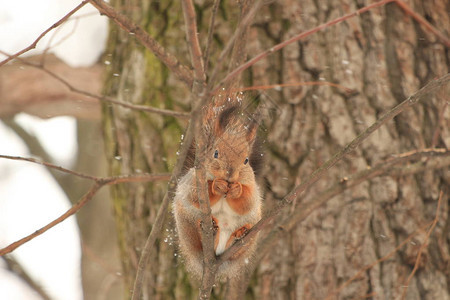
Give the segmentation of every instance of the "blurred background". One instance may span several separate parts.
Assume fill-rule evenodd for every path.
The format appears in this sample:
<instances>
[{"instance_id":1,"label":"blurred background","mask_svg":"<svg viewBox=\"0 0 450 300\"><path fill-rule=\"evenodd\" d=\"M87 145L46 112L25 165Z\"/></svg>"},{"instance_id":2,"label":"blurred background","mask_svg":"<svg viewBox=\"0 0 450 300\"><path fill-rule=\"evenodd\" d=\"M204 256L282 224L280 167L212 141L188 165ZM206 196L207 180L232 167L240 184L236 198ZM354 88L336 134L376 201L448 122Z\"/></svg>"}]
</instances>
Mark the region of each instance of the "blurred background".
<instances>
[{"instance_id":1,"label":"blurred background","mask_svg":"<svg viewBox=\"0 0 450 300\"><path fill-rule=\"evenodd\" d=\"M0 154L35 158L71 169L98 176L106 175L100 126L100 111L98 103L72 93L64 86L40 70L16 60L0 68ZM112 211L106 198L106 191L102 191L80 214L67 220L6 256L0 259L0 294L2 299L83 299L81 268L83 262L84 286L93 286L105 299L115 298L108 295L108 290L116 283L115 288L121 288L116 279L120 276L117 258L115 235ZM63 213L87 191L90 183L32 163L0 159L0 247L4 247L45 225ZM45 36L34 49L21 56L58 74L81 89L99 93L101 88L101 76L102 64L98 62L104 49L107 33L107 19L100 16L92 6L86 5L67 22ZM23 0L14 1L0 0L0 50L8 54L13 54L28 46L45 30L78 5L81 1L71 0L45 0L41 1ZM86 298L99 299L88 291L85 287ZM75 218L83 219L83 228L79 229ZM1 61L7 57L0 54ZM80 231L84 238L81 244Z\"/></svg>"}]
</instances>

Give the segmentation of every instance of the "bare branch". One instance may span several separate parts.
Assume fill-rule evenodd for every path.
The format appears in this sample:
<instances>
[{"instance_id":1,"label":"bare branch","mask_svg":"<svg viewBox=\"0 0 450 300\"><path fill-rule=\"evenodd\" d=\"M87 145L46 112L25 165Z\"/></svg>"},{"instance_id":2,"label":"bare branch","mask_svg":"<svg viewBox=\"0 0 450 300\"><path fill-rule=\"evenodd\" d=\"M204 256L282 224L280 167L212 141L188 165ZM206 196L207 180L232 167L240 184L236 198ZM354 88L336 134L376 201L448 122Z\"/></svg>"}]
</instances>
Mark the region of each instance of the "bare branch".
<instances>
[{"instance_id":1,"label":"bare branch","mask_svg":"<svg viewBox=\"0 0 450 300\"><path fill-rule=\"evenodd\" d=\"M97 95L86 91L81 90L75 87L68 82L64 79L55 73L46 68L43 65L32 63L22 59L18 59L24 64L41 70L53 78L57 80L63 84L71 91L91 98L110 103L134 110L146 112L155 113L162 115L175 117L182 118L188 118L190 114L185 112L180 112L164 109L157 108L143 105L138 105L120 101L110 97ZM0 50L0 54L9 55L8 54Z\"/></svg>"},{"instance_id":2,"label":"bare branch","mask_svg":"<svg viewBox=\"0 0 450 300\"><path fill-rule=\"evenodd\" d=\"M305 82L291 83L277 84L269 85L253 86L242 88L238 88L234 90L238 91L242 91L261 90L276 89L286 87L310 86L328 86L333 87L344 90L347 94L354 94L359 92L357 91L338 84L326 81L313 81L311 82Z\"/></svg>"},{"instance_id":3,"label":"bare branch","mask_svg":"<svg viewBox=\"0 0 450 300\"><path fill-rule=\"evenodd\" d=\"M33 158L27 158L18 156L0 155L0 158L30 162L38 164L72 175L97 182L101 184L112 185L121 183L136 182L145 182L161 180L169 180L170 175L166 173L160 174L139 174L123 175L108 177L98 177L86 174L68 169L46 162Z\"/></svg>"},{"instance_id":4,"label":"bare branch","mask_svg":"<svg viewBox=\"0 0 450 300\"><path fill-rule=\"evenodd\" d=\"M388 3L394 2L411 15L422 24L424 25L441 39L446 46L450 48L450 41L436 30L434 27L421 17L413 12L406 4L399 0L383 0L366 6L354 12L335 19L299 34L272 47L249 60L245 63L236 68L215 86L212 92L214 94L224 83L233 78L260 60L277 51L289 45L315 33L329 27L366 12L374 8L386 5Z\"/></svg>"},{"instance_id":5,"label":"bare branch","mask_svg":"<svg viewBox=\"0 0 450 300\"><path fill-rule=\"evenodd\" d=\"M5 247L0 250L0 257L13 251L17 248L45 232L74 214L90 200L103 185L96 182L82 198L68 210L58 218L52 221L43 227L37 230L33 233Z\"/></svg>"},{"instance_id":6,"label":"bare branch","mask_svg":"<svg viewBox=\"0 0 450 300\"><path fill-rule=\"evenodd\" d=\"M59 26L63 23L71 16L79 10L90 1L85 0L87 1L82 1L79 5L72 10L57 22L55 23L47 29L42 33L39 36L32 44L18 52L13 55L9 56L4 60L0 62L0 67L15 58L29 51L30 50L35 48L38 43L46 34Z\"/></svg>"},{"instance_id":7,"label":"bare branch","mask_svg":"<svg viewBox=\"0 0 450 300\"><path fill-rule=\"evenodd\" d=\"M176 57L170 53L144 30L138 25L124 15L118 12L112 7L104 1L100 0L89 0L90 3L98 9L100 13L107 16L126 31L133 35L148 49L165 64L176 77L190 87L193 83L193 76L191 70L187 67L180 63Z\"/></svg>"},{"instance_id":8,"label":"bare branch","mask_svg":"<svg viewBox=\"0 0 450 300\"><path fill-rule=\"evenodd\" d=\"M7 264L7 268L16 275L18 276L24 281L36 292L45 300L51 300L50 296L45 291L28 273L17 260L10 256L3 256L3 258Z\"/></svg>"},{"instance_id":9,"label":"bare branch","mask_svg":"<svg viewBox=\"0 0 450 300\"><path fill-rule=\"evenodd\" d=\"M403 291L401 299L405 299L406 295L407 289L411 280L416 272L418 268L422 253L426 246L428 246L428 241L431 234L437 224L439 220L439 216L440 208L442 200L444 193L442 189L441 191L438 200L435 216L435 217L430 227L420 248L419 248L417 256L414 267L411 273L408 277L406 281L403 286L405 287Z\"/></svg>"},{"instance_id":10,"label":"bare branch","mask_svg":"<svg viewBox=\"0 0 450 300\"><path fill-rule=\"evenodd\" d=\"M185 23L186 28L186 32L191 59L194 70L194 80L198 81L199 83L203 84L206 78L202 53L198 37L198 31L196 21L196 15L194 5L192 0L181 0L182 5Z\"/></svg>"},{"instance_id":11,"label":"bare branch","mask_svg":"<svg viewBox=\"0 0 450 300\"><path fill-rule=\"evenodd\" d=\"M148 263L148 260L152 255L155 250L154 245L162 230L162 226L164 223L168 206L173 200L176 190L179 177L182 171L182 168L188 152L188 150L193 141L194 135L194 126L192 125L198 117L198 113L193 113L192 115L193 120L189 123L179 154L177 161L168 184L168 189L163 199L153 226L151 231L144 245L139 261L132 293L132 300L136 300L140 299L141 291L144 278L144 272Z\"/></svg>"},{"instance_id":12,"label":"bare branch","mask_svg":"<svg viewBox=\"0 0 450 300\"><path fill-rule=\"evenodd\" d=\"M208 85L208 90L211 90L216 80L216 78L221 68L223 62L225 58L229 53L232 49L235 42L238 36L242 35L242 31L245 27L246 30L250 25L256 13L261 7L263 3L263 0L258 0L251 9L245 16L241 21L240 26L237 27L232 37L229 39L227 44L221 53L212 72ZM247 57L243 57L244 60ZM226 82L224 79L222 82ZM213 91L213 95L214 93L217 91Z\"/></svg>"},{"instance_id":13,"label":"bare branch","mask_svg":"<svg viewBox=\"0 0 450 300\"><path fill-rule=\"evenodd\" d=\"M33 233L15 242L0 250L0 257L13 251L17 248L45 232L68 218L80 210L86 203L90 201L100 188L106 185L110 185L128 182L145 182L159 180L165 180L169 177L168 174L153 174L131 175L101 178L102 177L94 177L59 167L48 163L42 162L29 158L16 157L0 155L0 158L5 158L10 159L27 161L47 166L48 167L57 169L63 172L87 179L96 181L86 194L68 210L63 214L43 227L37 230Z\"/></svg>"},{"instance_id":14,"label":"bare branch","mask_svg":"<svg viewBox=\"0 0 450 300\"><path fill-rule=\"evenodd\" d=\"M441 191L438 201L435 217L433 221L417 229L411 234L401 243L394 249L386 255L377 260L361 269L357 273L342 284L334 291L329 294L325 299L328 300L334 299L340 292L352 282L363 274L368 270L372 268L382 262L385 261L391 257L401 249L405 245L419 232L430 226L426 236L425 240L419 250L414 269L408 278L405 285L406 288L403 290L402 299L405 299L405 297L408 285L417 268L423 248L427 245L427 241L430 235L437 223L439 218L439 214L440 208L443 192Z\"/></svg>"},{"instance_id":15,"label":"bare branch","mask_svg":"<svg viewBox=\"0 0 450 300\"><path fill-rule=\"evenodd\" d=\"M349 178L346 177L342 178L340 182L335 184L327 190L316 197L308 203L295 208L295 212L284 221L281 225L286 231L290 231L300 222L306 219L313 211L322 206L333 197L343 192L343 191L353 187L361 183L379 176L394 175L396 176L405 175L404 170L405 169L411 174L422 171L422 169L416 168L411 168L411 166L404 167L401 169L396 169L395 166L405 164L410 161L419 160L425 157L436 158L432 167L428 162L420 162L422 166L425 165L427 169L435 169L444 168L450 165L450 160L443 160L443 158L448 158L450 155L450 150L442 149L425 149L421 151L414 151L402 154L396 157L380 163L372 167L362 171ZM266 239L264 244L270 245L270 242Z\"/></svg>"},{"instance_id":16,"label":"bare branch","mask_svg":"<svg viewBox=\"0 0 450 300\"><path fill-rule=\"evenodd\" d=\"M400 0L395 0L395 3L402 8L402 9L419 23L422 25L428 30L438 37L444 44L447 48L450 48L450 39L443 34L432 25L424 18L423 17L412 10L404 1Z\"/></svg>"},{"instance_id":17,"label":"bare branch","mask_svg":"<svg viewBox=\"0 0 450 300\"><path fill-rule=\"evenodd\" d=\"M220 2L220 0L214 0L214 2L211 13L211 17L210 22L208 28L208 32L206 45L205 50L204 61L205 67L204 65L205 73L209 72L208 71L209 61L213 35L215 23L215 20L219 6Z\"/></svg>"},{"instance_id":18,"label":"bare branch","mask_svg":"<svg viewBox=\"0 0 450 300\"><path fill-rule=\"evenodd\" d=\"M380 263L385 261L391 257L396 253L405 245L413 239L413 238L418 232L423 230L432 224L433 223L429 223L424 226L415 230L412 234L411 234L394 249L390 252L384 256L363 268L359 271L353 276L341 285L334 291L328 295L325 299L325 300L329 300L334 299L334 297L340 293L343 289L356 279L358 278L368 270L372 268Z\"/></svg>"},{"instance_id":19,"label":"bare branch","mask_svg":"<svg viewBox=\"0 0 450 300\"><path fill-rule=\"evenodd\" d=\"M49 168L55 169L62 172L82 178L91 180L96 181L97 181L101 178L93 176L92 176L64 168L60 166L55 165L51 163L45 162L38 159L32 158L27 158L18 156L0 155L0 158L14 160L25 161L30 162L48 167Z\"/></svg>"}]
</instances>

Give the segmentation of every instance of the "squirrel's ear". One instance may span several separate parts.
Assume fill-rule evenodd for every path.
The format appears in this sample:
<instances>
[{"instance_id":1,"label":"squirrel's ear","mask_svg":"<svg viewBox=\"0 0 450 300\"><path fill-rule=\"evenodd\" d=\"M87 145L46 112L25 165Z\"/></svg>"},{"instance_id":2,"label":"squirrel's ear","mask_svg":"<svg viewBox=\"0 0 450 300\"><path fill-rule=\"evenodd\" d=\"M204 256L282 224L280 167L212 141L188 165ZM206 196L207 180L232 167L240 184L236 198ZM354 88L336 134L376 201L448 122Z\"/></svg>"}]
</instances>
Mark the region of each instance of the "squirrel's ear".
<instances>
[{"instance_id":1,"label":"squirrel's ear","mask_svg":"<svg viewBox=\"0 0 450 300\"><path fill-rule=\"evenodd\" d=\"M222 135L225 131L228 125L237 112L237 106L232 106L227 108L221 112L216 120L215 125L215 131L217 135Z\"/></svg>"}]
</instances>

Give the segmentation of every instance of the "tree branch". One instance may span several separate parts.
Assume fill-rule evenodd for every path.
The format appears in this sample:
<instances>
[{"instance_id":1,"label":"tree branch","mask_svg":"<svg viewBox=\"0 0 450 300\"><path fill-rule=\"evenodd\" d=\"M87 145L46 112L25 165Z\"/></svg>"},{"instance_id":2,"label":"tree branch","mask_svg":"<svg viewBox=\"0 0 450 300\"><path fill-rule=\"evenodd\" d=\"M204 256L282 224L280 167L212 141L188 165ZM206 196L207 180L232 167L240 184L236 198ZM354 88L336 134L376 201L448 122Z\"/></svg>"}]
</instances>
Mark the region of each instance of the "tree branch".
<instances>
[{"instance_id":1,"label":"tree branch","mask_svg":"<svg viewBox=\"0 0 450 300\"><path fill-rule=\"evenodd\" d=\"M375 166L371 167L366 170L361 171L349 178L345 177L341 179L339 183L337 183L324 192L319 195L313 200L306 204L296 207L293 215L283 222L283 228L289 231L293 229L295 225L304 220L316 209L324 204L330 199L346 190L376 177L389 175L393 176L404 175L404 170L416 173L422 171L422 169L416 168L411 170L410 166L405 167L403 164L426 157L429 158L440 158L435 160L437 164L433 169L444 168L450 161L445 161L441 158L450 157L450 150L444 149L425 149L421 151L413 151L399 155L396 157L380 163ZM398 165L403 165L404 167L398 170L394 167ZM419 162L423 165L427 165L427 162Z\"/></svg>"},{"instance_id":2,"label":"tree branch","mask_svg":"<svg viewBox=\"0 0 450 300\"><path fill-rule=\"evenodd\" d=\"M215 20L219 6L220 2L220 0L214 0L214 2L211 13L211 17L210 22L208 27L208 31L207 40L205 48L204 63L205 65L204 68L206 74L208 71L209 62L211 46L212 46L212 41L215 24Z\"/></svg>"},{"instance_id":3,"label":"tree branch","mask_svg":"<svg viewBox=\"0 0 450 300\"><path fill-rule=\"evenodd\" d=\"M411 280L416 272L418 268L422 253L425 248L428 244L428 241L430 236L433 231L439 220L439 216L440 208L442 200L444 193L442 189L441 191L438 200L435 216L422 244L418 251L414 267L412 271L403 285L405 287L403 290L402 294L401 299L406 299L406 295L407 289Z\"/></svg>"},{"instance_id":4,"label":"tree branch","mask_svg":"<svg viewBox=\"0 0 450 300\"><path fill-rule=\"evenodd\" d=\"M89 202L99 189L106 185L110 185L128 182L146 182L158 180L166 180L169 176L166 174L130 175L110 177L103 178L86 175L59 167L48 163L40 162L33 159L0 155L0 158L15 159L33 162L44 165L48 167L55 168L61 171L83 178L94 180L95 182L86 194L68 210L63 214L43 227L37 230L33 233L1 249L0 250L0 256L7 254L50 229L68 218L77 212L88 202Z\"/></svg>"},{"instance_id":5,"label":"tree branch","mask_svg":"<svg viewBox=\"0 0 450 300\"><path fill-rule=\"evenodd\" d=\"M132 300L136 300L140 299L141 291L144 278L144 272L148 263L148 259L152 256L155 249L154 245L162 230L162 226L164 223L169 204L173 201L176 191L178 180L182 171L183 165L190 147L193 142L194 136L194 123L199 114L193 113L191 122L189 124L179 152L178 158L169 181L167 192L164 196L160 207L150 233L144 245L139 261L132 293Z\"/></svg>"},{"instance_id":6,"label":"tree branch","mask_svg":"<svg viewBox=\"0 0 450 300\"><path fill-rule=\"evenodd\" d=\"M189 113L157 108L143 105L138 105L120 101L110 97L97 95L89 92L81 90L77 88L72 85L67 81L55 73L48 69L44 66L39 64L32 63L22 59L18 59L24 64L33 67L42 71L60 82L64 85L71 91L97 100L114 104L127 108L140 111L160 114L160 115L176 117L181 118L189 118ZM0 53L10 56L8 54L0 50Z\"/></svg>"},{"instance_id":7,"label":"tree branch","mask_svg":"<svg viewBox=\"0 0 450 300\"><path fill-rule=\"evenodd\" d=\"M180 63L176 57L170 53L144 30L138 25L124 15L118 12L112 7L104 1L100 0L88 0L92 5L98 9L100 13L107 16L126 31L135 35L135 37L163 63L167 66L172 73L180 80L184 82L187 86L191 87L193 83L193 78L192 71L187 67Z\"/></svg>"},{"instance_id":8,"label":"tree branch","mask_svg":"<svg viewBox=\"0 0 450 300\"><path fill-rule=\"evenodd\" d=\"M428 30L438 37L444 44L447 48L450 48L450 39L443 34L432 25L424 18L412 10L404 1L400 0L395 0L395 3L408 14L413 18L420 24L422 25Z\"/></svg>"},{"instance_id":9,"label":"tree branch","mask_svg":"<svg viewBox=\"0 0 450 300\"><path fill-rule=\"evenodd\" d=\"M79 10L90 1L85 0L87 1L82 1L79 5L72 10L57 22L55 23L38 36L38 37L32 44L18 52L10 56L9 56L4 60L0 62L0 67L15 58L29 51L30 50L35 48L38 43L47 33L56 28L66 21L71 16Z\"/></svg>"},{"instance_id":10,"label":"tree branch","mask_svg":"<svg viewBox=\"0 0 450 300\"><path fill-rule=\"evenodd\" d=\"M8 270L9 270L19 277L28 284L29 288L30 287L42 297L42 299L47 300L51 300L50 296L49 296L43 288L37 283L35 281L22 266L19 262L16 261L13 257L9 256L2 256L5 261L7 265Z\"/></svg>"},{"instance_id":11,"label":"tree branch","mask_svg":"<svg viewBox=\"0 0 450 300\"><path fill-rule=\"evenodd\" d=\"M198 37L198 31L196 21L196 15L194 5L192 0L181 0L182 5L185 23L186 28L186 32L189 50L190 52L192 65L194 69L194 80L198 81L200 84L204 84L206 78L201 48Z\"/></svg>"},{"instance_id":12,"label":"tree branch","mask_svg":"<svg viewBox=\"0 0 450 300\"><path fill-rule=\"evenodd\" d=\"M221 68L223 62L225 58L233 48L233 46L238 36L241 36L244 29L248 29L254 17L263 4L263 0L258 0L253 6L243 19L240 20L240 26L238 26L232 36L228 41L221 53L212 72L208 85L208 90L212 90L212 88L216 80L218 74ZM243 61L245 61L246 57L242 57ZM214 89L213 94L215 93L217 89ZM226 83L226 80L221 81ZM220 82L219 85L220 87Z\"/></svg>"},{"instance_id":13,"label":"tree branch","mask_svg":"<svg viewBox=\"0 0 450 300\"><path fill-rule=\"evenodd\" d=\"M45 166L49 168L55 169L62 172L82 178L91 180L95 181L99 180L99 177L97 177L85 174L58 166L51 163L50 163L33 158L27 158L18 156L0 155L0 158L12 160L26 161Z\"/></svg>"},{"instance_id":14,"label":"tree branch","mask_svg":"<svg viewBox=\"0 0 450 300\"><path fill-rule=\"evenodd\" d=\"M450 47L450 40L442 34L424 19L415 13L401 0L383 0L366 6L356 11L337 18L301 33L270 48L249 60L232 71L212 89L212 94L215 94L221 86L229 80L236 77L239 74L260 60L277 51L291 44L326 28L342 22L348 19L359 15L377 7L383 6L389 3L393 2L400 6L405 12L409 14L428 29L438 36L447 47Z\"/></svg>"},{"instance_id":15,"label":"tree branch","mask_svg":"<svg viewBox=\"0 0 450 300\"><path fill-rule=\"evenodd\" d=\"M82 198L68 210L58 218L52 221L43 227L37 230L33 233L5 247L0 250L0 257L13 251L17 248L26 243L45 232L74 214L90 200L103 185L96 182Z\"/></svg>"}]
</instances>

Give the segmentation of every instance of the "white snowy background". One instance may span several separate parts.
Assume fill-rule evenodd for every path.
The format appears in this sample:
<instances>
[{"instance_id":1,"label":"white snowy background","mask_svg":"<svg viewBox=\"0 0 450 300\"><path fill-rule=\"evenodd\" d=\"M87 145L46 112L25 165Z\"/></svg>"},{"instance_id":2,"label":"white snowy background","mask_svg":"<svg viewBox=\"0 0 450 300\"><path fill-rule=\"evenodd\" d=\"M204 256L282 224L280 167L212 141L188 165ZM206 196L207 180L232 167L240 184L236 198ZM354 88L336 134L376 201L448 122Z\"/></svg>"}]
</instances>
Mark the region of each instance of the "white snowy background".
<instances>
[{"instance_id":1,"label":"white snowy background","mask_svg":"<svg viewBox=\"0 0 450 300\"><path fill-rule=\"evenodd\" d=\"M67 210L70 206L69 200L45 168L31 163L0 159L0 249L43 226ZM44 289L52 299L76 300L82 298L80 261L81 255L79 235L75 219L72 217L51 230L14 251L13 256ZM0 0L0 50L10 53L14 53L28 46L45 30L82 2L71 0ZM88 4L75 15L84 17L67 23L59 30L50 32L38 45L37 49L30 51L25 55L33 55L41 53L47 47L51 37L55 35L51 41L53 53L73 67L90 65L96 62L103 51L107 33L107 19L98 14L95 8ZM14 119L30 133L36 135L44 147L57 163L69 169L74 161L77 149L75 120L70 117L61 117L44 120L24 114L20 114ZM17 277L7 270L4 261L0 260L0 298L11 300L41 299L41 298ZM24 143L10 130L0 122L0 154L29 157L30 153ZM65 39L58 45L60 39ZM0 60L5 59L0 54Z\"/></svg>"}]
</instances>

